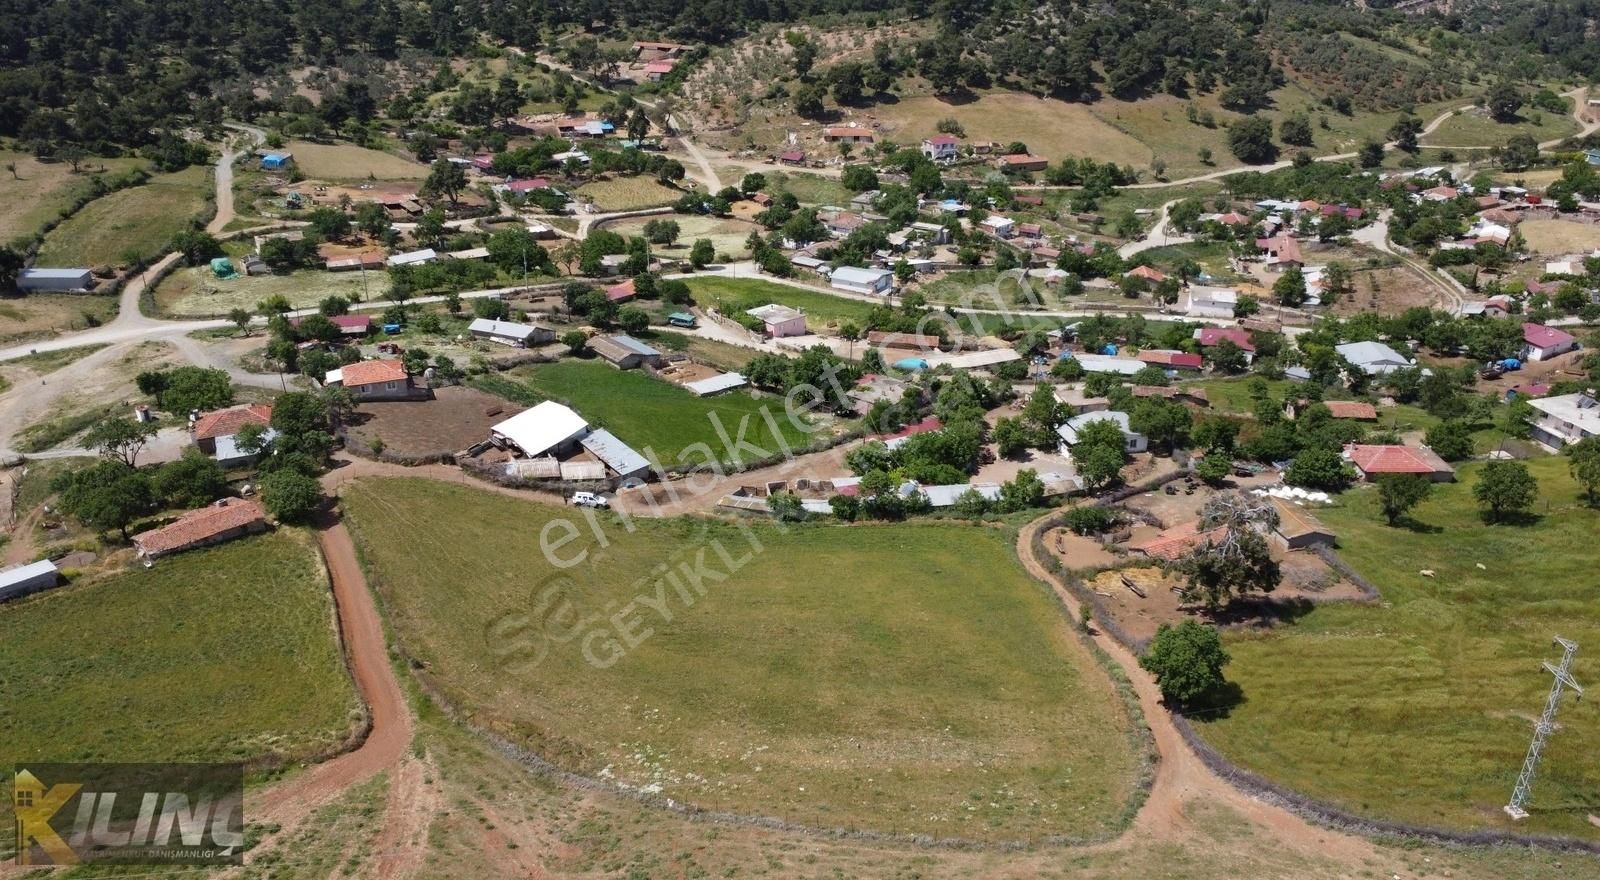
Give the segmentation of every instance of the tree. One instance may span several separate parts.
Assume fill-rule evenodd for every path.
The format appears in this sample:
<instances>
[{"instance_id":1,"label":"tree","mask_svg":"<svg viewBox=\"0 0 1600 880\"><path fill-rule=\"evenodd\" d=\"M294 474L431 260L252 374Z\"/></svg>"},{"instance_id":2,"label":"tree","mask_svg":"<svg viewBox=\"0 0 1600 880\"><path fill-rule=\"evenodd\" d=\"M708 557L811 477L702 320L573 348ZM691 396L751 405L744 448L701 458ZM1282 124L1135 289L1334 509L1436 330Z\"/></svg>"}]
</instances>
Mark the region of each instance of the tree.
<instances>
[{"instance_id":1,"label":"tree","mask_svg":"<svg viewBox=\"0 0 1600 880\"><path fill-rule=\"evenodd\" d=\"M1485 96L1485 105L1494 121L1502 123L1509 123L1516 120L1517 114L1524 102L1524 98L1512 83L1502 79L1489 89Z\"/></svg>"},{"instance_id":2,"label":"tree","mask_svg":"<svg viewBox=\"0 0 1600 880\"><path fill-rule=\"evenodd\" d=\"M140 422L128 417L117 417L96 422L83 437L83 444L98 451L105 458L122 462L131 468L136 466L138 454L151 437L157 433L157 427L151 423Z\"/></svg>"},{"instance_id":3,"label":"tree","mask_svg":"<svg viewBox=\"0 0 1600 880\"><path fill-rule=\"evenodd\" d=\"M1252 591L1272 592L1281 580L1281 572L1262 535L1277 525L1276 510L1266 501L1239 494L1216 495L1202 509L1198 528L1204 533L1213 535L1191 549L1179 559L1176 567L1186 580L1181 592L1185 601L1201 600L1212 610L1220 607L1232 598Z\"/></svg>"},{"instance_id":4,"label":"tree","mask_svg":"<svg viewBox=\"0 0 1600 880\"><path fill-rule=\"evenodd\" d=\"M333 445L330 408L327 400L315 394L306 392L288 392L278 396L274 402L271 425L278 434L272 445L277 456L295 454L307 461L315 468L321 467Z\"/></svg>"},{"instance_id":5,"label":"tree","mask_svg":"<svg viewBox=\"0 0 1600 880\"><path fill-rule=\"evenodd\" d=\"M1376 168L1382 165L1384 157L1384 148L1382 144L1368 139L1358 150L1358 164L1364 168Z\"/></svg>"},{"instance_id":6,"label":"tree","mask_svg":"<svg viewBox=\"0 0 1600 880\"><path fill-rule=\"evenodd\" d=\"M1130 428L1135 432L1145 435L1152 444L1164 447L1170 452L1174 451L1187 440L1192 421L1189 409L1179 402L1156 397L1141 398L1133 407L1130 416Z\"/></svg>"},{"instance_id":7,"label":"tree","mask_svg":"<svg viewBox=\"0 0 1600 880\"><path fill-rule=\"evenodd\" d=\"M583 332L576 330L565 332L560 338L560 342L568 347L569 353L575 356L581 355L585 349L587 344L588 338Z\"/></svg>"},{"instance_id":8,"label":"tree","mask_svg":"<svg viewBox=\"0 0 1600 880\"><path fill-rule=\"evenodd\" d=\"M1539 152L1539 146L1532 136L1525 133L1520 133L1509 138L1504 148L1500 151L1499 160L1502 166L1510 170L1520 170L1525 169L1532 165L1538 160Z\"/></svg>"},{"instance_id":9,"label":"tree","mask_svg":"<svg viewBox=\"0 0 1600 880\"><path fill-rule=\"evenodd\" d=\"M434 164L421 189L423 194L436 196L441 195L447 197L453 206L457 204L461 191L467 187L467 181L464 169L459 165L446 159L438 159Z\"/></svg>"},{"instance_id":10,"label":"tree","mask_svg":"<svg viewBox=\"0 0 1600 880\"><path fill-rule=\"evenodd\" d=\"M341 238L348 234L352 228L350 220L343 210L330 206L322 206L311 211L307 218L311 230L324 239L334 239Z\"/></svg>"},{"instance_id":11,"label":"tree","mask_svg":"<svg viewBox=\"0 0 1600 880\"><path fill-rule=\"evenodd\" d=\"M484 245L489 252L489 260L505 272L515 273L542 272L549 263L549 254L527 229L519 227L495 232Z\"/></svg>"},{"instance_id":12,"label":"tree","mask_svg":"<svg viewBox=\"0 0 1600 880\"><path fill-rule=\"evenodd\" d=\"M701 238L694 241L689 253L689 260L692 266L697 270L704 268L715 260L715 251L713 243L708 239Z\"/></svg>"},{"instance_id":13,"label":"tree","mask_svg":"<svg viewBox=\"0 0 1600 880\"><path fill-rule=\"evenodd\" d=\"M184 414L194 411L204 411L224 408L233 402L233 392L230 378L224 370L187 366L168 370L160 381L160 393L157 397L158 406L170 412Z\"/></svg>"},{"instance_id":14,"label":"tree","mask_svg":"<svg viewBox=\"0 0 1600 880\"><path fill-rule=\"evenodd\" d=\"M1165 699L1176 708L1188 705L1225 684L1223 668L1231 659L1223 647L1216 629L1191 620L1186 620L1176 626L1162 622L1148 649L1140 659L1140 665L1155 677Z\"/></svg>"},{"instance_id":15,"label":"tree","mask_svg":"<svg viewBox=\"0 0 1600 880\"><path fill-rule=\"evenodd\" d=\"M239 331L248 335L253 315L248 310L238 307L234 307L228 314L228 320L235 325Z\"/></svg>"},{"instance_id":16,"label":"tree","mask_svg":"<svg viewBox=\"0 0 1600 880\"><path fill-rule=\"evenodd\" d=\"M322 503L321 487L314 478L292 470L278 470L264 475L259 482L261 500L267 512L278 521L288 523L299 523L308 521Z\"/></svg>"},{"instance_id":17,"label":"tree","mask_svg":"<svg viewBox=\"0 0 1600 880\"><path fill-rule=\"evenodd\" d=\"M800 521L805 519L806 513L801 498L796 494L789 492L778 492L768 496L767 503L769 511L779 522Z\"/></svg>"},{"instance_id":18,"label":"tree","mask_svg":"<svg viewBox=\"0 0 1600 880\"><path fill-rule=\"evenodd\" d=\"M148 476L120 461L106 460L84 469L64 474L52 482L52 489L61 493L61 505L66 512L85 525L100 532L117 529L124 541L128 539L128 527L136 518L149 512L153 506L153 491Z\"/></svg>"},{"instance_id":19,"label":"tree","mask_svg":"<svg viewBox=\"0 0 1600 880\"><path fill-rule=\"evenodd\" d=\"M1574 480L1584 489L1586 501L1591 507L1597 505L1597 499L1600 499L1600 437L1591 436L1573 444L1568 445L1563 451L1569 460L1569 471Z\"/></svg>"},{"instance_id":20,"label":"tree","mask_svg":"<svg viewBox=\"0 0 1600 880\"><path fill-rule=\"evenodd\" d=\"M1273 293L1279 304L1288 307L1297 307L1304 303L1307 295L1306 283L1300 267L1291 267L1282 273L1273 286Z\"/></svg>"},{"instance_id":21,"label":"tree","mask_svg":"<svg viewBox=\"0 0 1600 880\"><path fill-rule=\"evenodd\" d=\"M193 508L202 506L229 493L226 475L218 462L195 447L188 447L178 460L166 463L156 470L151 480L154 492L167 507ZM258 430L260 425L252 423Z\"/></svg>"},{"instance_id":22,"label":"tree","mask_svg":"<svg viewBox=\"0 0 1600 880\"><path fill-rule=\"evenodd\" d=\"M1108 420L1097 420L1089 423L1078 429L1076 441L1072 448L1071 454L1079 475L1091 492L1112 484L1119 477L1121 468L1126 462L1126 441L1118 424Z\"/></svg>"},{"instance_id":23,"label":"tree","mask_svg":"<svg viewBox=\"0 0 1600 880\"><path fill-rule=\"evenodd\" d=\"M996 421L993 431L993 438L997 445L997 452L1001 457L1011 458L1021 454L1032 445L1032 433L1020 418L1001 418Z\"/></svg>"},{"instance_id":24,"label":"tree","mask_svg":"<svg viewBox=\"0 0 1600 880\"><path fill-rule=\"evenodd\" d=\"M1422 121L1409 113L1404 113L1388 130L1387 135L1397 148L1408 153L1415 153L1419 150L1418 139L1424 128Z\"/></svg>"},{"instance_id":25,"label":"tree","mask_svg":"<svg viewBox=\"0 0 1600 880\"><path fill-rule=\"evenodd\" d=\"M1263 164L1271 162L1276 157L1276 149L1272 141L1272 128L1269 119L1259 116L1242 117L1230 125L1228 131L1228 142L1230 150L1237 159L1248 164Z\"/></svg>"},{"instance_id":26,"label":"tree","mask_svg":"<svg viewBox=\"0 0 1600 880\"><path fill-rule=\"evenodd\" d=\"M1460 419L1448 419L1437 424L1428 430L1425 439L1426 444L1443 459L1448 462L1461 461L1471 457L1473 451L1472 426Z\"/></svg>"},{"instance_id":27,"label":"tree","mask_svg":"<svg viewBox=\"0 0 1600 880\"><path fill-rule=\"evenodd\" d=\"M1280 122L1279 131L1279 138L1283 143L1299 146L1312 146L1314 142L1313 130L1309 118L1303 113L1294 113L1286 117Z\"/></svg>"},{"instance_id":28,"label":"tree","mask_svg":"<svg viewBox=\"0 0 1600 880\"><path fill-rule=\"evenodd\" d=\"M746 174L742 179L740 185L740 189L743 193L750 194L759 192L765 189L767 184L767 180L764 174L758 171L753 171Z\"/></svg>"},{"instance_id":29,"label":"tree","mask_svg":"<svg viewBox=\"0 0 1600 880\"><path fill-rule=\"evenodd\" d=\"M1222 454L1208 454L1195 465L1195 474L1208 485L1213 487L1221 485L1230 473L1231 465L1227 457Z\"/></svg>"},{"instance_id":30,"label":"tree","mask_svg":"<svg viewBox=\"0 0 1600 880\"><path fill-rule=\"evenodd\" d=\"M219 241L213 236L203 231L187 230L177 234L172 243L172 249L181 252L185 263L190 266L199 266L207 263L212 259L223 255L223 250Z\"/></svg>"},{"instance_id":31,"label":"tree","mask_svg":"<svg viewBox=\"0 0 1600 880\"><path fill-rule=\"evenodd\" d=\"M808 118L816 118L822 116L825 111L825 107L823 101L825 93L820 85L812 82L803 82L796 86L792 93L792 105L796 114Z\"/></svg>"},{"instance_id":32,"label":"tree","mask_svg":"<svg viewBox=\"0 0 1600 880\"><path fill-rule=\"evenodd\" d=\"M1231 339L1222 339L1215 345L1206 350L1205 355L1214 369L1230 373L1240 373L1246 368L1247 363L1244 350Z\"/></svg>"},{"instance_id":33,"label":"tree","mask_svg":"<svg viewBox=\"0 0 1600 880\"><path fill-rule=\"evenodd\" d=\"M649 315L641 308L632 305L621 308L617 315L617 322L627 334L637 336L649 328Z\"/></svg>"},{"instance_id":34,"label":"tree","mask_svg":"<svg viewBox=\"0 0 1600 880\"><path fill-rule=\"evenodd\" d=\"M1284 481L1290 485L1329 491L1342 491L1354 478L1354 474L1341 458L1339 453L1323 447L1314 447L1302 451L1294 458L1284 475Z\"/></svg>"},{"instance_id":35,"label":"tree","mask_svg":"<svg viewBox=\"0 0 1600 880\"><path fill-rule=\"evenodd\" d=\"M1432 482L1427 476L1420 474L1385 474L1379 476L1377 482L1381 509L1388 524L1394 527L1407 512L1426 499L1432 489Z\"/></svg>"},{"instance_id":36,"label":"tree","mask_svg":"<svg viewBox=\"0 0 1600 880\"><path fill-rule=\"evenodd\" d=\"M1475 498L1485 510L1486 518L1490 523L1500 523L1514 515L1528 513L1537 495L1537 482L1524 464L1517 461L1497 460L1488 462L1481 471L1473 492Z\"/></svg>"},{"instance_id":37,"label":"tree","mask_svg":"<svg viewBox=\"0 0 1600 880\"><path fill-rule=\"evenodd\" d=\"M1041 505L1044 498L1045 486L1034 469L1021 469L1013 479L1002 484L997 505L1002 511L1014 512Z\"/></svg>"},{"instance_id":38,"label":"tree","mask_svg":"<svg viewBox=\"0 0 1600 880\"><path fill-rule=\"evenodd\" d=\"M879 180L871 166L863 164L855 164L844 167L841 177L841 184L846 188L854 192L863 192L879 188Z\"/></svg>"}]
</instances>

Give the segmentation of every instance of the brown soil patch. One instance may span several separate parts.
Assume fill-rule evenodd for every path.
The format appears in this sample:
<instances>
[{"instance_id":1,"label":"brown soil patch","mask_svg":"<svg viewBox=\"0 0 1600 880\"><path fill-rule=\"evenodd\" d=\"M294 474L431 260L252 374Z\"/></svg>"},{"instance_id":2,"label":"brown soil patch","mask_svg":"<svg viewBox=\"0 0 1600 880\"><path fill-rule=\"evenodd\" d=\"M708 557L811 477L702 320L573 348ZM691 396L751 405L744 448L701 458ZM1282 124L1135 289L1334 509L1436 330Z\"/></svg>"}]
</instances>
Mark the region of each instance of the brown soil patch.
<instances>
[{"instance_id":1,"label":"brown soil patch","mask_svg":"<svg viewBox=\"0 0 1600 880\"><path fill-rule=\"evenodd\" d=\"M382 439L386 452L403 456L448 454L460 451L488 438L490 427L522 411L524 407L478 390L460 386L437 389L433 400L376 402L361 404L357 409L356 423L349 428L349 442L356 448L367 449L375 439Z\"/></svg>"},{"instance_id":2,"label":"brown soil patch","mask_svg":"<svg viewBox=\"0 0 1600 880\"><path fill-rule=\"evenodd\" d=\"M1438 298L1438 288L1416 270L1405 265L1389 268L1370 270L1356 270L1351 272L1353 292L1342 295L1330 308L1333 315L1348 316L1369 312L1387 315L1397 315L1409 308L1432 305Z\"/></svg>"}]
</instances>

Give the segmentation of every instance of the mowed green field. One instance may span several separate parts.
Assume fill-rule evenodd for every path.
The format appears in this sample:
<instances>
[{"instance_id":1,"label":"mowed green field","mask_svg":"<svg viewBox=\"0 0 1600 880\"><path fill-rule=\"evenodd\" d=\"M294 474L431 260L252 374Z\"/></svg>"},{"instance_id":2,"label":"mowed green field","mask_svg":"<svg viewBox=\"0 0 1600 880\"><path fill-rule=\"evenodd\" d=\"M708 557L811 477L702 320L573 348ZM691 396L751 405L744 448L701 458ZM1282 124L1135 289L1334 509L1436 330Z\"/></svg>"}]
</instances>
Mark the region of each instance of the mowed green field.
<instances>
[{"instance_id":1,"label":"mowed green field","mask_svg":"<svg viewBox=\"0 0 1600 880\"><path fill-rule=\"evenodd\" d=\"M1584 507L1562 457L1548 457L1529 462L1540 486L1536 525L1488 527L1480 522L1470 491L1482 464L1459 467L1460 483L1437 486L1431 499L1413 511L1416 529L1385 527L1372 489L1353 490L1317 515L1338 534L1341 556L1383 590L1383 606L1323 606L1293 624L1262 634L1231 633L1226 644L1234 659L1226 672L1243 690L1244 703L1198 727L1204 736L1238 763L1300 791L1366 815L1453 828L1513 828L1500 808L1507 802L1552 679L1539 664L1560 655L1551 638L1558 634L1584 645L1573 672L1582 684L1600 681L1600 594L1594 574L1600 511ZM1593 749L1600 740L1600 706L1568 696L1535 780L1529 819L1513 826L1518 832L1595 836L1585 816L1600 812L1600 766Z\"/></svg>"},{"instance_id":2,"label":"mowed green field","mask_svg":"<svg viewBox=\"0 0 1600 880\"><path fill-rule=\"evenodd\" d=\"M159 560L153 566L81 586L72 586L0 607L0 643L6 646L5 672L0 677L0 761L86 761L247 760L271 756L298 759L321 753L341 742L353 725L358 705L337 644L326 577L308 536L285 531Z\"/></svg>"},{"instance_id":3,"label":"mowed green field","mask_svg":"<svg viewBox=\"0 0 1600 880\"><path fill-rule=\"evenodd\" d=\"M824 432L805 433L787 418L783 399L776 397L758 398L738 390L703 399L689 391L638 371L620 371L600 361L565 360L557 363L518 367L476 385L483 390L507 396L529 405L548 398L570 405L592 425L607 428L632 447L668 468L680 463L703 465L709 460L706 450L694 448L703 443L716 461L751 460L767 457L749 449L736 447L740 436L769 455L784 452L762 412L769 412L788 448L799 451ZM727 439L718 430L719 423Z\"/></svg>"},{"instance_id":4,"label":"mowed green field","mask_svg":"<svg viewBox=\"0 0 1600 880\"><path fill-rule=\"evenodd\" d=\"M48 222L57 218L80 197L91 192L91 180L100 174L101 167L106 168L103 176L110 177L147 165L146 161L134 158L88 159L83 163L81 172L74 174L67 162L43 162L31 155L0 150L0 165L15 165L17 171L0 174L0 243L33 236Z\"/></svg>"},{"instance_id":5,"label":"mowed green field","mask_svg":"<svg viewBox=\"0 0 1600 880\"><path fill-rule=\"evenodd\" d=\"M713 277L708 276L685 279L698 305L716 308L725 315L740 316L747 310L771 303L781 304L804 311L808 319L808 328L818 329L838 326L847 321L863 326L874 304L859 300L833 295L823 290L812 291L790 285L776 283L759 279Z\"/></svg>"},{"instance_id":6,"label":"mowed green field","mask_svg":"<svg viewBox=\"0 0 1600 880\"><path fill-rule=\"evenodd\" d=\"M327 180L422 180L429 174L429 166L394 154L349 144L322 144L297 140L288 143L285 149L293 154L294 161L306 177Z\"/></svg>"},{"instance_id":7,"label":"mowed green field","mask_svg":"<svg viewBox=\"0 0 1600 880\"><path fill-rule=\"evenodd\" d=\"M606 521L604 548L577 512L424 479L364 480L344 490L344 507L397 637L443 694L480 724L565 767L713 809L775 817L811 825L994 840L1110 834L1120 826L1134 788L1138 761L1129 740L1130 723L1108 681L1077 644L1056 600L1023 573L1000 529L945 525L748 527L698 520ZM555 551L561 561L590 553L578 566L558 570L539 549L542 530L571 517L582 534ZM679 565L706 573L698 591ZM661 578L666 565L685 592Z\"/></svg>"},{"instance_id":8,"label":"mowed green field","mask_svg":"<svg viewBox=\"0 0 1600 880\"><path fill-rule=\"evenodd\" d=\"M115 192L94 201L46 235L36 261L39 266L96 266L120 263L126 256L155 257L165 252L173 237L201 212L211 183L212 168L208 165L190 167L179 172L154 176L147 184Z\"/></svg>"}]
</instances>

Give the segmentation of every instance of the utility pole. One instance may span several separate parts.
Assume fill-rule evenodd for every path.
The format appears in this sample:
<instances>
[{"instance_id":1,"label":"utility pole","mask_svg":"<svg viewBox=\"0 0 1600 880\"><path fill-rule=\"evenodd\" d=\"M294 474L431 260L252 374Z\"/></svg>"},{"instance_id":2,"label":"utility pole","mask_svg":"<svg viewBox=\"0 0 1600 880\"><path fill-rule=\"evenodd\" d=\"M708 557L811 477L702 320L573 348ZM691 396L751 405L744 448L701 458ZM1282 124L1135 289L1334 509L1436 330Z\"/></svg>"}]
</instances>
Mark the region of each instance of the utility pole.
<instances>
[{"instance_id":1,"label":"utility pole","mask_svg":"<svg viewBox=\"0 0 1600 880\"><path fill-rule=\"evenodd\" d=\"M1531 793L1531 785L1546 739L1555 727L1554 722L1564 690L1570 688L1581 698L1583 691L1570 673L1578 646L1575 642L1556 636L1554 640L1564 651L1559 667L1546 660L1542 665L1545 670L1553 675L1554 679L1543 713L1535 725L1534 734L1510 801L1503 809L1514 820L1524 819L1529 815L1524 807Z\"/></svg>"}]
</instances>

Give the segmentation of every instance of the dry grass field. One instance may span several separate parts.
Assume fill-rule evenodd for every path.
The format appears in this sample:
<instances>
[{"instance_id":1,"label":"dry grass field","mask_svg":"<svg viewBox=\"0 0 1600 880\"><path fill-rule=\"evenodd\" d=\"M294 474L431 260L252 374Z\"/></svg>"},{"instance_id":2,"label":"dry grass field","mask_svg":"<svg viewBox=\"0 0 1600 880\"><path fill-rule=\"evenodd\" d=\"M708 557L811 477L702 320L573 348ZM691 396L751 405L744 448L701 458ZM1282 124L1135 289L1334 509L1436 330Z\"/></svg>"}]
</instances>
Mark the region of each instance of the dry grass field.
<instances>
[{"instance_id":1,"label":"dry grass field","mask_svg":"<svg viewBox=\"0 0 1600 880\"><path fill-rule=\"evenodd\" d=\"M32 294L24 297L0 298L0 343L21 341L49 336L61 332L86 329L96 323L103 323L115 317L118 305L116 297L92 295L53 294Z\"/></svg>"},{"instance_id":2,"label":"dry grass field","mask_svg":"<svg viewBox=\"0 0 1600 880\"><path fill-rule=\"evenodd\" d=\"M936 126L941 119L954 118L962 124L969 140L989 140L1004 144L1019 140L1027 145L1032 153L1056 159L1068 156L1092 156L1099 160L1145 168L1153 156L1149 147L1098 118L1088 106L1012 92L987 92L971 103L953 103L931 96L907 98L893 104L880 105L869 111L884 124L884 137L903 144L915 144L923 138L937 133Z\"/></svg>"},{"instance_id":3,"label":"dry grass field","mask_svg":"<svg viewBox=\"0 0 1600 880\"><path fill-rule=\"evenodd\" d=\"M1503 146L1512 136L1526 133L1541 142L1562 138L1577 132L1579 128L1570 115L1539 111L1525 107L1518 120L1510 123L1499 123L1490 118L1482 108L1475 108L1453 115L1431 134L1421 140L1425 146L1459 147L1486 147Z\"/></svg>"},{"instance_id":4,"label":"dry grass field","mask_svg":"<svg viewBox=\"0 0 1600 880\"><path fill-rule=\"evenodd\" d=\"M709 239L718 254L727 254L735 259L744 259L749 255L745 243L751 232L761 230L757 224L738 220L692 215L676 215L665 218L680 225L680 233L676 244L671 246L652 245L653 252L666 256L687 259L689 249L697 239ZM604 228L626 236L642 236L644 227L652 218L638 218L606 224Z\"/></svg>"},{"instance_id":5,"label":"dry grass field","mask_svg":"<svg viewBox=\"0 0 1600 880\"><path fill-rule=\"evenodd\" d=\"M584 184L576 190L576 194L591 201L602 211L625 211L667 205L675 201L681 196L681 192L661 184L651 177L643 176L633 176L599 180Z\"/></svg>"},{"instance_id":6,"label":"dry grass field","mask_svg":"<svg viewBox=\"0 0 1600 880\"><path fill-rule=\"evenodd\" d=\"M174 236L201 213L211 185L213 168L209 165L198 165L174 173L153 176L148 184L117 191L95 200L47 235L37 257L37 266L99 266L121 263L130 256L153 257L164 252Z\"/></svg>"},{"instance_id":7,"label":"dry grass field","mask_svg":"<svg viewBox=\"0 0 1600 880\"><path fill-rule=\"evenodd\" d=\"M1588 253L1600 247L1600 225L1560 219L1525 220L1518 228L1531 250L1537 254L1550 255Z\"/></svg>"},{"instance_id":8,"label":"dry grass field","mask_svg":"<svg viewBox=\"0 0 1600 880\"><path fill-rule=\"evenodd\" d=\"M285 275L240 276L225 280L217 278L208 266L181 269L168 275L154 291L158 313L187 318L225 316L234 308L253 310L259 301L280 293L296 308L315 306L324 298L337 294L353 301L363 301L363 281L361 272L336 273L319 270L304 270ZM366 289L375 297L388 287L383 271L368 271Z\"/></svg>"},{"instance_id":9,"label":"dry grass field","mask_svg":"<svg viewBox=\"0 0 1600 880\"><path fill-rule=\"evenodd\" d=\"M28 154L0 150L0 166L15 165L15 174L0 170L0 242L7 242L34 235L46 223L56 218L81 195L89 192L89 181L102 165L111 176L146 165L141 159L89 159L83 164L84 172L74 175L66 162L42 162Z\"/></svg>"},{"instance_id":10,"label":"dry grass field","mask_svg":"<svg viewBox=\"0 0 1600 880\"><path fill-rule=\"evenodd\" d=\"M348 144L322 144L296 140L289 142L285 149L293 153L295 162L306 177L324 180L420 180L426 178L429 171L428 166L388 153Z\"/></svg>"}]
</instances>

